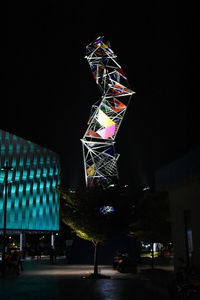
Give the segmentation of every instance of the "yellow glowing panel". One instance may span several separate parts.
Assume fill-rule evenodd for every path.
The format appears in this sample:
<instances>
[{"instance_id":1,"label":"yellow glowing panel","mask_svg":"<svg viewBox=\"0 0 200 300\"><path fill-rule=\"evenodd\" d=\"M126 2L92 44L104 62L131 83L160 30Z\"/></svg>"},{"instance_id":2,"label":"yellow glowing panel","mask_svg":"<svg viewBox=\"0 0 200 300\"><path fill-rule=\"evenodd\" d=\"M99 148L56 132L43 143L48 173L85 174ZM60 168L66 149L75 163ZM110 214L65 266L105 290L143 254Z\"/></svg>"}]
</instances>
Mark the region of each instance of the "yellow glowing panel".
<instances>
[{"instance_id":1,"label":"yellow glowing panel","mask_svg":"<svg viewBox=\"0 0 200 300\"><path fill-rule=\"evenodd\" d=\"M98 118L99 119L97 119L100 124L105 127L107 127L111 126L115 124L116 123L112 121L103 111L99 109Z\"/></svg>"},{"instance_id":2,"label":"yellow glowing panel","mask_svg":"<svg viewBox=\"0 0 200 300\"><path fill-rule=\"evenodd\" d=\"M87 173L89 176L93 176L94 174L94 164L89 168L87 169Z\"/></svg>"}]
</instances>

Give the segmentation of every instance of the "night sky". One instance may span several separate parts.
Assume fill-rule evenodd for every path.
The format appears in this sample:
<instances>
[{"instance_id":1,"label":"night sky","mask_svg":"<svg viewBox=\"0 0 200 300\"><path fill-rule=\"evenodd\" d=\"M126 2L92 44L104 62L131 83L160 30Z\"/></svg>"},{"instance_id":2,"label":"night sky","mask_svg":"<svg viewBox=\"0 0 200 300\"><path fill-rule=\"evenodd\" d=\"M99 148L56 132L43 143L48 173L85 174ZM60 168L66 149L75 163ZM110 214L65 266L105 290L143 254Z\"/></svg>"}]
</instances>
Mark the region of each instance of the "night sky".
<instances>
[{"instance_id":1,"label":"night sky","mask_svg":"<svg viewBox=\"0 0 200 300\"><path fill-rule=\"evenodd\" d=\"M81 139L85 132L91 105L101 97L99 90L94 81L85 57L85 46L100 35L105 35L105 41L110 40L113 51L118 55L118 61L127 76L130 86L136 93L133 97L117 136L116 143L116 152L121 154L118 164L120 179L122 183L136 184L152 184L155 170L200 145L199 132L199 119L197 106L197 95L195 91L195 44L193 30L193 14L192 7L176 7L174 0L171 6L169 1L165 6L155 2L147 3L140 1L137 5L129 1L117 2L109 1L93 2L77 1L69 5L68 1L36 1L24 5L18 1L9 7L4 15L0 48L1 52L0 63L1 89L1 109L0 128L57 152L61 156L62 178L63 186L78 186L84 184L84 176Z\"/></svg>"}]
</instances>

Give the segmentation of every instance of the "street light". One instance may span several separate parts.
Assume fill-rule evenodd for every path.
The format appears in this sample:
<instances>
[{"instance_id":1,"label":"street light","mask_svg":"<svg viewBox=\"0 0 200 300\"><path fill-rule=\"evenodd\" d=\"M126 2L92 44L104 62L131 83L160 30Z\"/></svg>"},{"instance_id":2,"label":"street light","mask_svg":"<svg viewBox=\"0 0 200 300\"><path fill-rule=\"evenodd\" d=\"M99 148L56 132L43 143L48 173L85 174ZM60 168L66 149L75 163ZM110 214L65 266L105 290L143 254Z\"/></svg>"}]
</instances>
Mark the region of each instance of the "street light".
<instances>
[{"instance_id":1,"label":"street light","mask_svg":"<svg viewBox=\"0 0 200 300\"><path fill-rule=\"evenodd\" d=\"M150 190L151 189L150 186L145 186L142 188L142 192L143 190L144 192Z\"/></svg>"},{"instance_id":2,"label":"street light","mask_svg":"<svg viewBox=\"0 0 200 300\"><path fill-rule=\"evenodd\" d=\"M5 185L5 191L4 204L3 209L4 213L3 222L3 241L2 258L2 275L4 278L5 272L5 255L6 239L6 235L7 215L7 207L8 189L8 175L9 171L12 171L13 169L12 167L8 165L8 162L6 162L5 166L0 169L5 172L5 181L4 179Z\"/></svg>"}]
</instances>

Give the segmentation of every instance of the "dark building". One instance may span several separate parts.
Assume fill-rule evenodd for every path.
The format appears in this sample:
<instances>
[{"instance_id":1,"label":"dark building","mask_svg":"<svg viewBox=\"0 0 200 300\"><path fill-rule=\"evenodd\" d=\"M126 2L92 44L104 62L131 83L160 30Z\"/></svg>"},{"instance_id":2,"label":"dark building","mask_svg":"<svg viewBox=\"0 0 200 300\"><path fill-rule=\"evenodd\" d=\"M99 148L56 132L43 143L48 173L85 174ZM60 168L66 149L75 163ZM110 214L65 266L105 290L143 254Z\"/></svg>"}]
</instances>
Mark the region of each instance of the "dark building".
<instances>
[{"instance_id":1,"label":"dark building","mask_svg":"<svg viewBox=\"0 0 200 300\"><path fill-rule=\"evenodd\" d=\"M200 147L192 151L181 158L158 170L156 174L156 186L158 190L163 190L168 191L170 206L171 218L172 234L172 238L174 246L174 262L175 270L178 270L180 266L180 258L183 258L186 264L199 270L200 270L200 192Z\"/></svg>"}]
</instances>

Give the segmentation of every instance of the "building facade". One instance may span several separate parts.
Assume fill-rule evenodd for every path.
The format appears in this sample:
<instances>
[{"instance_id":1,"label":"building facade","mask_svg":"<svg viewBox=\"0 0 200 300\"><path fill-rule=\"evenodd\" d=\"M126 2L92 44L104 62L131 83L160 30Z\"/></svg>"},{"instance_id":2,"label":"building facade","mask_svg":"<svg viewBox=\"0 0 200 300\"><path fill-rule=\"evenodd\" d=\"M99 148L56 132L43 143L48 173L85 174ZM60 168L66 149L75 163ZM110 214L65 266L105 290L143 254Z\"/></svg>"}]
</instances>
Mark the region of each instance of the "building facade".
<instances>
[{"instance_id":1,"label":"building facade","mask_svg":"<svg viewBox=\"0 0 200 300\"><path fill-rule=\"evenodd\" d=\"M59 195L56 189L60 182L60 160L57 154L50 150L11 134L0 129L0 216L0 231L2 231L4 222L5 185L5 172L2 168L7 164L13 168L8 171L7 182L8 182L7 189L6 226L7 230L14 231L50 231L50 232L59 230Z\"/></svg>"},{"instance_id":2,"label":"building facade","mask_svg":"<svg viewBox=\"0 0 200 300\"><path fill-rule=\"evenodd\" d=\"M174 246L174 261L175 271L178 271L182 263L179 258L184 259L185 263L189 266L200 270L200 204L200 148L198 148L161 169L156 174L156 189L168 191L170 206L171 218L172 234L172 238Z\"/></svg>"}]
</instances>

